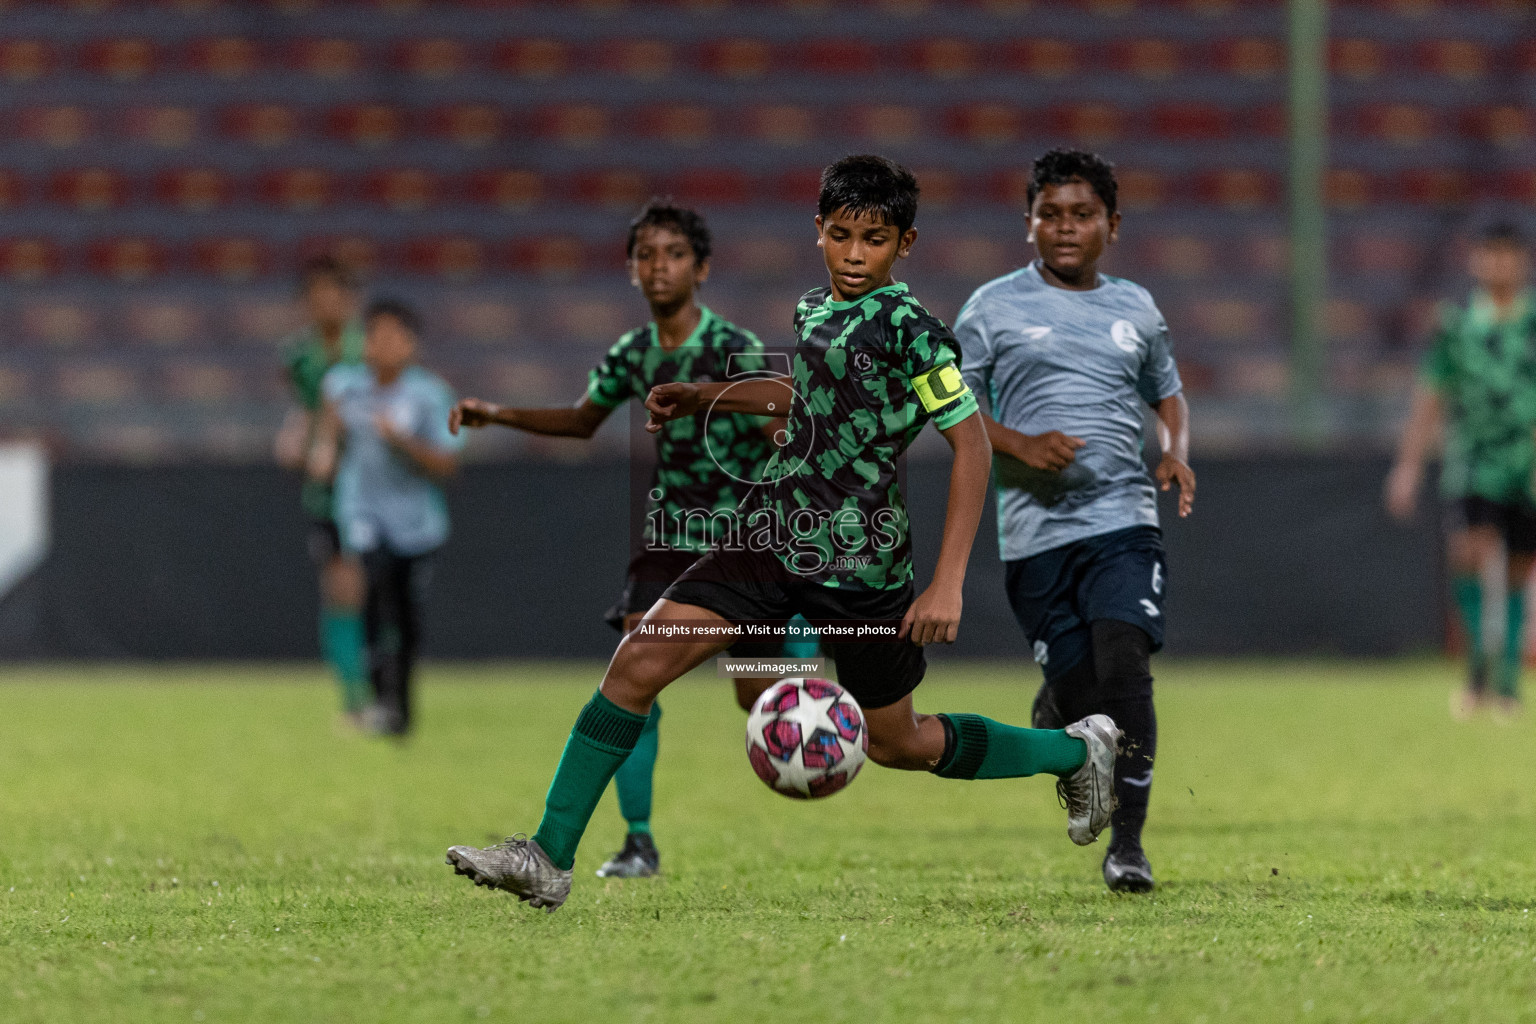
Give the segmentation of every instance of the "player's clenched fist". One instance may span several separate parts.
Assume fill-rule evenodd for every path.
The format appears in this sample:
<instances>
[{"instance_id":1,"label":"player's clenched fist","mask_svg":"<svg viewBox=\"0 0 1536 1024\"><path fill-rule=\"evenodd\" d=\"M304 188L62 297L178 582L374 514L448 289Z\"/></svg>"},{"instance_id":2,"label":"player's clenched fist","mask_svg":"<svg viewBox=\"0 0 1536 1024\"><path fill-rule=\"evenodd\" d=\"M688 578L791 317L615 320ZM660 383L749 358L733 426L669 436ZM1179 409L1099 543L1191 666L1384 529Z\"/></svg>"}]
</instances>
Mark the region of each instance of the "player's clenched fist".
<instances>
[{"instance_id":1,"label":"player's clenched fist","mask_svg":"<svg viewBox=\"0 0 1536 1024\"><path fill-rule=\"evenodd\" d=\"M1059 431L1051 431L1040 435L1021 435L1016 457L1031 468L1055 472L1061 471L1074 461L1077 450L1085 446L1086 441Z\"/></svg>"},{"instance_id":2,"label":"player's clenched fist","mask_svg":"<svg viewBox=\"0 0 1536 1024\"><path fill-rule=\"evenodd\" d=\"M655 386L650 391L644 404L650 415L645 429L655 434L667 422L695 414L698 410L700 402L700 393L697 385L684 382L675 382Z\"/></svg>"},{"instance_id":3,"label":"player's clenched fist","mask_svg":"<svg viewBox=\"0 0 1536 1024\"><path fill-rule=\"evenodd\" d=\"M449 421L450 432L456 435L461 427L477 428L492 424L500 410L499 406L479 399L468 398L459 401L450 412Z\"/></svg>"},{"instance_id":4,"label":"player's clenched fist","mask_svg":"<svg viewBox=\"0 0 1536 1024\"><path fill-rule=\"evenodd\" d=\"M898 635L918 646L925 646L931 643L953 643L957 639L962 607L962 597L958 588L942 588L930 586L911 605L905 615Z\"/></svg>"}]
</instances>

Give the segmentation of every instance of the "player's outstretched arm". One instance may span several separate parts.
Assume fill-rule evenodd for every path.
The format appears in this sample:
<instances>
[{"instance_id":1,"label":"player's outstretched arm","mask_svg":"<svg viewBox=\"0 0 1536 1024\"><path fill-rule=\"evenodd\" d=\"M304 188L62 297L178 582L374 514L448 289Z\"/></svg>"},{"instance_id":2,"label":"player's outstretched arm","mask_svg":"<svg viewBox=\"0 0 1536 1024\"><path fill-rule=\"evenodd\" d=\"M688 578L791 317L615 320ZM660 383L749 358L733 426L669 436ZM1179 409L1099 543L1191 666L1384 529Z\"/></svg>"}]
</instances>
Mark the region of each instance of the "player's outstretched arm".
<instances>
[{"instance_id":1,"label":"player's outstretched arm","mask_svg":"<svg viewBox=\"0 0 1536 1024\"><path fill-rule=\"evenodd\" d=\"M568 437L590 439L613 410L592 401L590 395L584 395L574 406L563 408L530 409L505 407L473 398L461 399L449 413L449 431L456 435L461 427L478 428L495 424L546 436Z\"/></svg>"},{"instance_id":2,"label":"player's outstretched arm","mask_svg":"<svg viewBox=\"0 0 1536 1024\"><path fill-rule=\"evenodd\" d=\"M374 419L375 429L386 444L405 458L421 473L438 480L445 480L455 475L458 468L458 457L456 452L443 449L429 441L398 430L388 416L381 414Z\"/></svg>"},{"instance_id":3,"label":"player's outstretched arm","mask_svg":"<svg viewBox=\"0 0 1536 1024\"><path fill-rule=\"evenodd\" d=\"M991 447L979 412L941 431L954 453L943 536L933 581L917 598L904 617L900 634L919 646L931 643L952 643L957 639L962 607L962 588L970 552L983 511L991 466Z\"/></svg>"},{"instance_id":4,"label":"player's outstretched arm","mask_svg":"<svg viewBox=\"0 0 1536 1024\"><path fill-rule=\"evenodd\" d=\"M1386 482L1385 499L1387 510L1396 518L1406 520L1412 516L1423 477L1424 466L1440 433L1443 409L1440 394L1434 389L1420 382L1416 387L1408 420L1404 428L1396 460Z\"/></svg>"},{"instance_id":5,"label":"player's outstretched arm","mask_svg":"<svg viewBox=\"0 0 1536 1024\"><path fill-rule=\"evenodd\" d=\"M1167 492L1176 483L1179 489L1179 517L1187 517L1192 511L1196 485L1195 475L1188 463L1189 453L1189 412L1187 400L1179 393L1164 399L1154 405L1158 418L1158 432L1163 454L1154 475L1160 490Z\"/></svg>"},{"instance_id":6,"label":"player's outstretched arm","mask_svg":"<svg viewBox=\"0 0 1536 1024\"><path fill-rule=\"evenodd\" d=\"M1086 445L1085 441L1059 431L1052 431L1039 435L1027 435L1002 425L983 411L981 415L992 450L1017 460L1034 469L1059 472L1075 460L1076 451Z\"/></svg>"},{"instance_id":7,"label":"player's outstretched arm","mask_svg":"<svg viewBox=\"0 0 1536 1024\"><path fill-rule=\"evenodd\" d=\"M793 394L788 377L761 377L738 381L702 383L676 382L653 386L644 404L650 415L646 430L658 432L665 423L696 414L705 408L719 413L737 413L768 416L783 416L788 414Z\"/></svg>"}]
</instances>

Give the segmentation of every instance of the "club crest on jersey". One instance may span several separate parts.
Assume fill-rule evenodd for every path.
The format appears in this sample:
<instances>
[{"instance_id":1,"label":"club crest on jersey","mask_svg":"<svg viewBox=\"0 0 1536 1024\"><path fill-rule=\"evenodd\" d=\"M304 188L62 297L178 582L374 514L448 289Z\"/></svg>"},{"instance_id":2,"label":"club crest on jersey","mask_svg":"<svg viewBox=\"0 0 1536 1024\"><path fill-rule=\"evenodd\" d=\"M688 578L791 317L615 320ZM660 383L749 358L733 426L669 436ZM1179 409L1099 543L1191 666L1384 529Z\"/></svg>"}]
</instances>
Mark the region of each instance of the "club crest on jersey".
<instances>
[{"instance_id":1,"label":"club crest on jersey","mask_svg":"<svg viewBox=\"0 0 1536 1024\"><path fill-rule=\"evenodd\" d=\"M913 384L922 405L927 412L933 413L969 392L958 370L953 363L946 363L913 379Z\"/></svg>"},{"instance_id":2,"label":"club crest on jersey","mask_svg":"<svg viewBox=\"0 0 1536 1024\"><path fill-rule=\"evenodd\" d=\"M875 370L875 361L871 352L863 348L858 348L853 351L851 359L854 372L860 376L866 376L872 374Z\"/></svg>"},{"instance_id":3,"label":"club crest on jersey","mask_svg":"<svg viewBox=\"0 0 1536 1024\"><path fill-rule=\"evenodd\" d=\"M1122 319L1113 322L1110 333L1113 343L1121 350L1128 353L1134 353L1140 350L1140 338L1135 326L1131 321Z\"/></svg>"}]
</instances>

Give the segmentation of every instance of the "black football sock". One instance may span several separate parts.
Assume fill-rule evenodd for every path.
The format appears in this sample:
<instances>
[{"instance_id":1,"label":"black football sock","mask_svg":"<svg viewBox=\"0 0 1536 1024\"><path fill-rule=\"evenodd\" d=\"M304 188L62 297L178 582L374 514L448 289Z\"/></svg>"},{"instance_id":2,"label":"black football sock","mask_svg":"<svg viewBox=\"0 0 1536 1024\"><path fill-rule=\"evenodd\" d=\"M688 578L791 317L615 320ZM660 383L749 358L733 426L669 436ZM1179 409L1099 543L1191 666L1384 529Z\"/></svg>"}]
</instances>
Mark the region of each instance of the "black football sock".
<instances>
[{"instance_id":1,"label":"black football sock","mask_svg":"<svg viewBox=\"0 0 1536 1024\"><path fill-rule=\"evenodd\" d=\"M1157 739L1152 677L1150 673L1151 638L1140 627L1114 620L1099 620L1092 623L1093 660L1101 694L1095 709L1110 716L1125 735L1115 765L1115 784L1119 805L1112 817L1112 846L1140 845L1141 833L1147 816Z\"/></svg>"}]
</instances>

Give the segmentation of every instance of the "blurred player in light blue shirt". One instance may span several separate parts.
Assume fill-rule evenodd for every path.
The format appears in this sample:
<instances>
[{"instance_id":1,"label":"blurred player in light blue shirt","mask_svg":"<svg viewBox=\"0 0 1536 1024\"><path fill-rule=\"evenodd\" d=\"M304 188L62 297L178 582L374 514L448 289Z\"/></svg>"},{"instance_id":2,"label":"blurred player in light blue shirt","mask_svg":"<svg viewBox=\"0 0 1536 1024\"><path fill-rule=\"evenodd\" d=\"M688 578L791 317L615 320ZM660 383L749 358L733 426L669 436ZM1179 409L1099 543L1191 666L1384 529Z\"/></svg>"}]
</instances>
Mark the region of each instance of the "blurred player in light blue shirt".
<instances>
[{"instance_id":1,"label":"blurred player in light blue shirt","mask_svg":"<svg viewBox=\"0 0 1536 1024\"><path fill-rule=\"evenodd\" d=\"M335 518L344 548L361 556L367 579L365 622L371 678L376 701L365 721L375 731L402 736L411 726L411 683L420 630L420 604L430 571L430 556L448 539L449 521L441 481L455 474L463 439L448 432L448 417L456 398L445 382L416 363L421 321L411 307L388 300L372 303L365 315L364 365L337 365L327 373L321 385L325 402L319 440L308 470L314 479L335 479Z\"/></svg>"},{"instance_id":2,"label":"blurred player in light blue shirt","mask_svg":"<svg viewBox=\"0 0 1536 1024\"><path fill-rule=\"evenodd\" d=\"M1155 882L1141 843L1157 741L1149 656L1163 645L1167 571L1158 519L1157 490L1178 486L1180 516L1191 512L1196 478L1188 465L1188 411L1163 318L1145 288L1098 272L1099 257L1118 236L1117 185L1112 166L1094 154L1056 149L1035 162L1029 189L1029 237L1040 259L975 291L954 324L962 350L962 377L991 410L983 416L994 451L1001 548L1010 603L1046 676L1035 702L1034 726L1052 729L1090 714L1107 713L1125 733L1116 763L1113 837L1102 868L1106 884L1115 891L1148 892ZM1142 456L1145 407L1156 409L1164 452L1155 473L1149 475Z\"/></svg>"}]
</instances>

